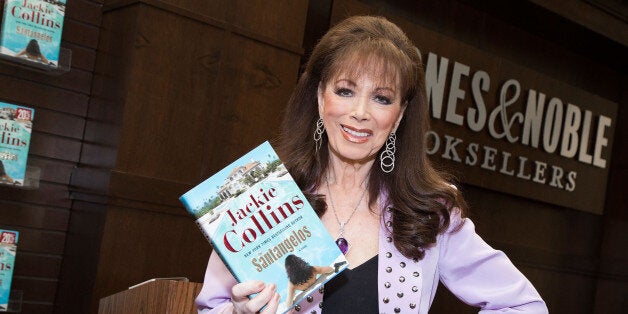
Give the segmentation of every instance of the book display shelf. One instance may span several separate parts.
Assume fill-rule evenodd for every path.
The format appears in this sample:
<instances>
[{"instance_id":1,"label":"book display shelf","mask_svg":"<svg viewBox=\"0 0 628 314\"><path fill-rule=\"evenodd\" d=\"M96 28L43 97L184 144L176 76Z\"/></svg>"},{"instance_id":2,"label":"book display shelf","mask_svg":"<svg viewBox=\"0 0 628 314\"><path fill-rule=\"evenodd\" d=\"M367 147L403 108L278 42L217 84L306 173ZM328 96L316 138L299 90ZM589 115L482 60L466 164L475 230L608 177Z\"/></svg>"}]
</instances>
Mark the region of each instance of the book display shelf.
<instances>
[{"instance_id":1,"label":"book display shelf","mask_svg":"<svg viewBox=\"0 0 628 314\"><path fill-rule=\"evenodd\" d=\"M0 62L6 64L39 72L49 75L61 75L70 71L71 67L72 51L69 49L61 47L59 53L59 60L57 66L44 64L40 62L28 60L28 59L20 57L16 57L5 54L0 53Z\"/></svg>"}]
</instances>

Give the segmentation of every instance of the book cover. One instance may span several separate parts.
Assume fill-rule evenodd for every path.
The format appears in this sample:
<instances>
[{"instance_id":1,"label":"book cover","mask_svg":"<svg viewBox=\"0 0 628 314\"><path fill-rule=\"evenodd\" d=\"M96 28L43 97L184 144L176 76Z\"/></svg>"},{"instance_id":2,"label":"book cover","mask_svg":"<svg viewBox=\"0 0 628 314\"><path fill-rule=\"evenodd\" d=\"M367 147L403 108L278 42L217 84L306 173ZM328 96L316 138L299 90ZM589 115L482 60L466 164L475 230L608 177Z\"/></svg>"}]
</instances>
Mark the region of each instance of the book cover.
<instances>
[{"instance_id":1,"label":"book cover","mask_svg":"<svg viewBox=\"0 0 628 314\"><path fill-rule=\"evenodd\" d=\"M15 185L19 186L24 185L24 181L31 135L33 116L34 118L34 109L26 107L0 102L0 184Z\"/></svg>"},{"instance_id":2,"label":"book cover","mask_svg":"<svg viewBox=\"0 0 628 314\"><path fill-rule=\"evenodd\" d=\"M348 266L345 258L311 206L268 142L259 146L184 194L180 199L231 272L238 281L259 280L269 283L275 283L281 298L278 312L282 314Z\"/></svg>"},{"instance_id":3,"label":"book cover","mask_svg":"<svg viewBox=\"0 0 628 314\"><path fill-rule=\"evenodd\" d=\"M19 232L17 231L6 230L0 229L0 311L7 311L8 307L14 265L18 240Z\"/></svg>"},{"instance_id":4,"label":"book cover","mask_svg":"<svg viewBox=\"0 0 628 314\"><path fill-rule=\"evenodd\" d=\"M66 0L5 0L4 10L0 38L0 52L5 55L22 58L56 67L58 66L59 55L65 12Z\"/></svg>"}]
</instances>

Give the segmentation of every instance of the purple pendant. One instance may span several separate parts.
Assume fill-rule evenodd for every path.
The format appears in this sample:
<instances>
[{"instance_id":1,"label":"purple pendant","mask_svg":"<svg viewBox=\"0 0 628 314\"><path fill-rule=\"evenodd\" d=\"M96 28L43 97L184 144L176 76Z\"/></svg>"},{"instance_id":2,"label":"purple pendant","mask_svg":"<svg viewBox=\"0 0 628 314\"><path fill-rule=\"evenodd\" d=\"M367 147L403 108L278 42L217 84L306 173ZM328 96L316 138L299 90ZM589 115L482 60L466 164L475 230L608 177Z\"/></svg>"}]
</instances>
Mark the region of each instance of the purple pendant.
<instances>
[{"instance_id":1,"label":"purple pendant","mask_svg":"<svg viewBox=\"0 0 628 314\"><path fill-rule=\"evenodd\" d=\"M343 254L346 254L349 248L349 246L348 242L345 238L341 237L335 241L337 245Z\"/></svg>"}]
</instances>

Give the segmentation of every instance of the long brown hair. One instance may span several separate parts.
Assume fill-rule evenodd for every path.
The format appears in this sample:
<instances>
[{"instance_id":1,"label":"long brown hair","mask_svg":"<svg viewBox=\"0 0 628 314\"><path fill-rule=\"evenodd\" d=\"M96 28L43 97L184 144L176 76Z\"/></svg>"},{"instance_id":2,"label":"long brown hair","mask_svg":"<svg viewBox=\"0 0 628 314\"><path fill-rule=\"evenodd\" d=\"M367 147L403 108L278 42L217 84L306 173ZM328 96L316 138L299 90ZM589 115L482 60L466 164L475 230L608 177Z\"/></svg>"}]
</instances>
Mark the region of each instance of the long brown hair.
<instances>
[{"instance_id":1,"label":"long brown hair","mask_svg":"<svg viewBox=\"0 0 628 314\"><path fill-rule=\"evenodd\" d=\"M392 223L392 236L396 247L405 257L422 259L427 248L436 241L436 236L448 228L452 208L457 207L464 212L465 204L458 190L451 184L448 176L435 170L427 157L425 135L429 128L428 106L425 93L424 72L418 51L400 28L382 17L358 16L349 18L332 27L316 45L289 101L282 127L282 133L278 150L288 170L305 193L319 215L325 213L326 205L323 196L313 194L321 184L328 165L329 154L327 137L323 134L320 150L316 149L313 136L318 118L317 91L319 84L323 85L340 72L358 75L367 71L384 74L384 80L396 80L401 88L402 104L406 106L404 115L397 129L395 168L391 173L384 173L379 166L379 152L369 175L368 184L371 209L381 195L387 202L386 206L391 207Z\"/></svg>"}]
</instances>

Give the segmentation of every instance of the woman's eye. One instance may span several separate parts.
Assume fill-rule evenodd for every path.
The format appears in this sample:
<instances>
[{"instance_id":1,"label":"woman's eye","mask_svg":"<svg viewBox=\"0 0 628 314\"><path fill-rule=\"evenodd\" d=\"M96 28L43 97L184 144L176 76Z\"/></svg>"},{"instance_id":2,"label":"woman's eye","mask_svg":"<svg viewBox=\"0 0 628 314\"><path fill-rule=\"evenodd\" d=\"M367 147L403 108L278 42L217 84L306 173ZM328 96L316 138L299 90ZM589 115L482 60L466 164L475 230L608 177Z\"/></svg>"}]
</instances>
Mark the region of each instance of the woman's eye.
<instances>
[{"instance_id":1,"label":"woman's eye","mask_svg":"<svg viewBox=\"0 0 628 314\"><path fill-rule=\"evenodd\" d=\"M335 93L338 95L344 97L349 97L353 95L353 93L350 89L344 88L340 88L335 91Z\"/></svg>"},{"instance_id":2,"label":"woman's eye","mask_svg":"<svg viewBox=\"0 0 628 314\"><path fill-rule=\"evenodd\" d=\"M389 97L378 95L379 96L375 96L374 100L379 103L382 104L388 105L392 103L392 101Z\"/></svg>"}]
</instances>

